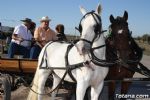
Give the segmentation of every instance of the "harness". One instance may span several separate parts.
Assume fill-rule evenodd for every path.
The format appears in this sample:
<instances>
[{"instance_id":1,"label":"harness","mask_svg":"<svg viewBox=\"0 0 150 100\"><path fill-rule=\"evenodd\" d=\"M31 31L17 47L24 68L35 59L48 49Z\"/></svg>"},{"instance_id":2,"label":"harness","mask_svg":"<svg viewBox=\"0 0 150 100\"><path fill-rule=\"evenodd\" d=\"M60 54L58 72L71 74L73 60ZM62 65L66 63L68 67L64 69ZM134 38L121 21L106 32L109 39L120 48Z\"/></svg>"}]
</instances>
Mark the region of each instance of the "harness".
<instances>
[{"instance_id":1,"label":"harness","mask_svg":"<svg viewBox=\"0 0 150 100\"><path fill-rule=\"evenodd\" d=\"M56 88L50 92L50 93L57 89L58 89L58 88L62 82L63 81L64 81L65 76L68 74L73 81L76 82L76 80L73 76L71 71L74 69L84 67L85 64L89 64L89 62L95 63L94 64L102 67L106 67L111 66L117 64L123 65L123 67L128 68L128 69L140 72L139 69L130 69L132 67L129 67L128 63L125 63L123 62L119 59L117 59L113 61L104 60L100 59L94 54L94 50L102 48L106 46L105 44L103 45L101 45L97 47L91 48L90 53L91 58L90 61L86 61L79 63L71 65L69 63L68 56L69 52L72 48L73 47L75 46L74 43L69 44L66 51L65 55L64 59L65 57L65 66L67 67L55 67L57 66L53 67L54 66L49 67L47 61L47 53L46 51L48 46L53 43L59 41L52 41L54 42L49 42L46 46L44 51L44 55L43 55L41 64L40 65L40 69L50 69L52 70L57 69L62 70L66 70L60 82ZM84 41L91 44L92 45L96 38L101 36L100 35L105 31L101 31L101 26L96 19L97 18L101 23L101 20L99 16L95 13L93 12L95 11L92 11L84 15L80 22L79 26L80 27L75 29L77 29L81 32L80 33L82 32L82 27L81 23L83 19L84 18L89 14L91 14L96 22L97 25L96 26L94 32L95 30L95 35L92 41L91 41L84 39L79 39L79 41ZM148 69L144 68L142 69L146 70ZM53 73L54 74L55 74L54 70ZM141 73L143 74L142 71Z\"/></svg>"},{"instance_id":2,"label":"harness","mask_svg":"<svg viewBox=\"0 0 150 100\"><path fill-rule=\"evenodd\" d=\"M95 30L94 28L95 35L92 41L87 40L82 38L78 39L81 41L84 41L92 45L93 43L96 39L97 38L99 38L101 34L105 32L106 31L101 31L101 29L102 25L98 23L101 23L101 19L100 16L98 16L94 11L90 11L92 12L89 12L83 16L81 20L80 21L78 29L76 26L76 28L81 34L82 32L82 25L81 24L83 19L87 17L86 16L90 14L91 15L92 15L96 23ZM104 67L113 65L117 63L119 61L113 61L109 62L108 60L104 60L100 59L97 57L96 56L94 53L94 50L99 49L106 46L105 44L103 45L99 45L101 46L95 47L90 49L91 58L91 62L92 62L96 65Z\"/></svg>"},{"instance_id":3,"label":"harness","mask_svg":"<svg viewBox=\"0 0 150 100\"><path fill-rule=\"evenodd\" d=\"M75 83L76 81L76 80L73 76L71 72L72 71L69 66L68 56L69 52L74 45L72 44L70 44L67 48L67 50L65 56L65 64L68 69L68 74ZM77 67L76 65L75 67ZM79 65L78 64L78 66L79 66Z\"/></svg>"},{"instance_id":4,"label":"harness","mask_svg":"<svg viewBox=\"0 0 150 100\"><path fill-rule=\"evenodd\" d=\"M54 41L49 43L48 43L45 48L43 58L42 56L42 61L40 65L40 69L45 69L56 70L54 69L62 70L66 70L66 71L62 79L64 79L67 74L68 74L73 81L76 82L76 80L73 76L71 72L72 70L78 68L82 67L89 62L87 62L87 61L75 64L71 65L69 63L68 56L69 52L74 45L73 43L69 44L66 51L65 55L64 59L65 57L65 66L67 67L56 67L50 66L52 67L48 66L47 59L47 52L46 52L48 45L49 47L52 43L59 42L61 43L61 41Z\"/></svg>"},{"instance_id":5,"label":"harness","mask_svg":"<svg viewBox=\"0 0 150 100\"><path fill-rule=\"evenodd\" d=\"M111 32L109 36L106 40L106 49L110 49L108 50L110 51L105 53L107 54L110 54L110 55L105 56L110 59L111 58L113 59L109 60L111 61L109 62L116 61L114 62L119 61L115 64L119 64L123 67L131 71L136 72L137 72L148 77L150 77L150 70L145 66L141 63L140 64L140 60L141 60L143 55L143 51L138 45L132 37L130 32L129 35L129 39L130 37L129 43L130 41L130 45L131 51L132 49L134 54L136 58L137 59L130 59L125 62L118 58L116 52L115 52L116 50L112 48L111 48L109 43L114 40L111 40L112 36L112 34ZM128 66L131 64L137 64L137 66L133 67ZM110 66L108 67L114 67L112 66L114 65ZM111 55L110 53L109 53L111 50Z\"/></svg>"}]
</instances>

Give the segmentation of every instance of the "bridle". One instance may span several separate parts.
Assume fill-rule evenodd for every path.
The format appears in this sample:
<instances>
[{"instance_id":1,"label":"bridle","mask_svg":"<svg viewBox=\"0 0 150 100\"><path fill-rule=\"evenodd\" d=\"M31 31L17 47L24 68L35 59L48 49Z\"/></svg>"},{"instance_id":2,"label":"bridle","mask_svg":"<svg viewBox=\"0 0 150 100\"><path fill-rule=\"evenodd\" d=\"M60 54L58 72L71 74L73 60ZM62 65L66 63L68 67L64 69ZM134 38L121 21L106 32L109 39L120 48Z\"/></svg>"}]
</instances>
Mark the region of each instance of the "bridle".
<instances>
[{"instance_id":1,"label":"bridle","mask_svg":"<svg viewBox=\"0 0 150 100\"><path fill-rule=\"evenodd\" d=\"M102 30L101 32L101 27L102 27L101 23L101 19L100 16L95 13L95 11L93 11L86 13L81 19L79 25L79 26L80 27L76 28L80 33L82 36L82 24L81 24L83 20L88 16L86 15L93 15L91 16L95 19L94 20L96 23L95 30L94 28L95 35L92 41L90 41L86 39L81 38L78 40L84 41L91 44L92 45L96 38L99 37L100 37L100 36L103 32ZM97 21L97 19L98 19L98 20Z\"/></svg>"},{"instance_id":2,"label":"bridle","mask_svg":"<svg viewBox=\"0 0 150 100\"><path fill-rule=\"evenodd\" d=\"M134 40L132 36L132 32L130 32L129 28L126 33L128 37L128 40L130 47L131 50L134 50L134 46L137 45ZM109 37L111 42L113 43L112 46L117 50L114 46L115 44L114 45L115 41L114 43L115 39L115 34L117 33L113 32L113 31L111 27L111 26L110 24L109 31L111 35ZM136 59L129 59L125 62L129 64L134 64L139 63L139 62L141 59L142 58L138 55L135 56L137 56ZM118 55L117 57L117 52L111 51L111 52L116 55L114 56L118 58L114 58L116 59L119 59Z\"/></svg>"},{"instance_id":3,"label":"bridle","mask_svg":"<svg viewBox=\"0 0 150 100\"><path fill-rule=\"evenodd\" d=\"M101 20L100 16L95 13L95 11L90 11L92 12L89 12L82 17L79 24L79 28L75 28L81 33L82 36L82 25L81 25L83 18L84 20L87 16L87 15L91 14L94 19L96 23L95 30L94 28L95 35L92 41L90 41L86 39L80 38L79 41L84 41L92 45L95 40L99 38L101 34L105 32L107 30L101 31L102 27L101 29L102 25L101 24ZM117 63L119 61L115 61L109 62L106 60L100 59L94 54L94 50L102 48L106 46L105 44L95 47L92 48L91 46L90 52L91 56L90 54L90 61L97 65L102 66L104 67L113 65Z\"/></svg>"}]
</instances>

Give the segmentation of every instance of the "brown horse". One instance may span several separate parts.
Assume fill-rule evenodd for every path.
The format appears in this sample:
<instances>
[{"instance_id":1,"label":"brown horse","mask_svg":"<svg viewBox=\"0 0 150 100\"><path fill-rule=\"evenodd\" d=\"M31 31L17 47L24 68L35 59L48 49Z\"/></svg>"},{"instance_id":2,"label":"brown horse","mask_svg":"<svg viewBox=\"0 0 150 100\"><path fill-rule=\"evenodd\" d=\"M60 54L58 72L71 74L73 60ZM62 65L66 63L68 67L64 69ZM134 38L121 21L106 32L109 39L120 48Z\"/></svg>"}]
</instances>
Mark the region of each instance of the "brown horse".
<instances>
[{"instance_id":1,"label":"brown horse","mask_svg":"<svg viewBox=\"0 0 150 100\"><path fill-rule=\"evenodd\" d=\"M131 36L131 32L129 31L128 24L127 19L128 21L128 15L127 11L125 11L123 17L118 16L117 18L114 18L112 14L110 17L110 23L111 21L110 30L110 35L106 41L107 46L106 49L106 57L108 61L114 61L119 60L127 64L128 64L129 67L137 67L138 62L141 60L142 56L142 51ZM129 70L129 69L124 67L124 65L120 64L116 64L112 66L110 66L109 72L107 78L109 80L114 80L110 82L109 83L109 100L113 100L115 96L116 97L114 93L115 93L116 84L115 80L123 80L121 79L128 78L132 78L135 72L133 70ZM123 82L121 81L121 94L125 94L128 92L128 88L131 82Z\"/></svg>"}]
</instances>

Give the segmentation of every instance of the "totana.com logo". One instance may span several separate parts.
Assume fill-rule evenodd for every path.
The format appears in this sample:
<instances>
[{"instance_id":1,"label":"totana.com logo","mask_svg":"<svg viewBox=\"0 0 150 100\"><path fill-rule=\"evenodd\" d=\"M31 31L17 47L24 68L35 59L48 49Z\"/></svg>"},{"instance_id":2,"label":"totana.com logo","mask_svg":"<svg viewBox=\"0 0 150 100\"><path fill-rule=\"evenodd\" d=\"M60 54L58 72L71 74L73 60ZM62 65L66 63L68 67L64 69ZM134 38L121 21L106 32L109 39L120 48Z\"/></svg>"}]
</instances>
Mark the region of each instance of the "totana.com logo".
<instances>
[{"instance_id":1,"label":"totana.com logo","mask_svg":"<svg viewBox=\"0 0 150 100\"><path fill-rule=\"evenodd\" d=\"M123 98L128 99L136 99L134 98L140 99L149 98L150 96L147 94L116 94L116 98L121 99Z\"/></svg>"}]
</instances>

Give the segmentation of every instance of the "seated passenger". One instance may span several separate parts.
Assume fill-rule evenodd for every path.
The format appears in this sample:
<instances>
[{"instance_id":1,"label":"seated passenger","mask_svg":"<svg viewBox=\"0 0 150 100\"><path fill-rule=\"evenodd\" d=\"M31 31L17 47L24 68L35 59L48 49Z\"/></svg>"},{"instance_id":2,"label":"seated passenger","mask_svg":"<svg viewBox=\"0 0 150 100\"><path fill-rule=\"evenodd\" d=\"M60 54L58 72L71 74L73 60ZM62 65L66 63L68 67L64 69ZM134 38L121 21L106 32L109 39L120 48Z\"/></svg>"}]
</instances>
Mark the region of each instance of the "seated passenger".
<instances>
[{"instance_id":1,"label":"seated passenger","mask_svg":"<svg viewBox=\"0 0 150 100\"><path fill-rule=\"evenodd\" d=\"M33 23L32 21L31 26L29 30L31 31L32 36L34 36L34 32L36 27L36 23L34 21ZM31 43L31 48L35 43L35 41L33 37L33 41Z\"/></svg>"},{"instance_id":2,"label":"seated passenger","mask_svg":"<svg viewBox=\"0 0 150 100\"><path fill-rule=\"evenodd\" d=\"M41 21L40 19L41 24L37 29L36 27L34 34L34 38L36 42L32 48L31 47L30 55L30 59L37 59L41 50L47 42L52 41L57 39L56 34L49 26L49 22L51 21L47 15L46 17L42 17Z\"/></svg>"},{"instance_id":3,"label":"seated passenger","mask_svg":"<svg viewBox=\"0 0 150 100\"><path fill-rule=\"evenodd\" d=\"M34 21L33 23L32 21L31 26L29 29L31 32L32 36L34 36L34 32L36 27L36 23Z\"/></svg>"},{"instance_id":4,"label":"seated passenger","mask_svg":"<svg viewBox=\"0 0 150 100\"><path fill-rule=\"evenodd\" d=\"M65 29L63 24L58 24L55 29L57 33L58 40L63 41L67 41L67 39L64 33L64 31Z\"/></svg>"},{"instance_id":5,"label":"seated passenger","mask_svg":"<svg viewBox=\"0 0 150 100\"><path fill-rule=\"evenodd\" d=\"M16 26L12 35L12 39L8 50L8 56L9 58L13 58L16 53L20 55L23 55L23 58L29 58L29 54L31 46L31 41L29 40L32 40L32 35L29 29L30 27L31 22L32 24L32 20L28 18L23 19L25 20L20 20L24 23L23 24Z\"/></svg>"}]
</instances>

